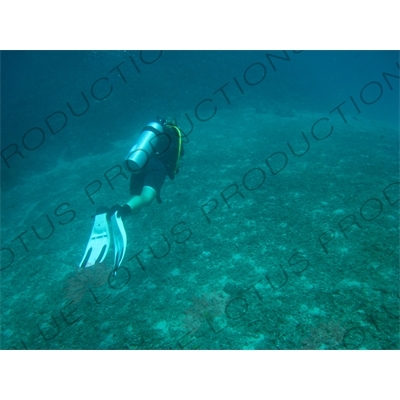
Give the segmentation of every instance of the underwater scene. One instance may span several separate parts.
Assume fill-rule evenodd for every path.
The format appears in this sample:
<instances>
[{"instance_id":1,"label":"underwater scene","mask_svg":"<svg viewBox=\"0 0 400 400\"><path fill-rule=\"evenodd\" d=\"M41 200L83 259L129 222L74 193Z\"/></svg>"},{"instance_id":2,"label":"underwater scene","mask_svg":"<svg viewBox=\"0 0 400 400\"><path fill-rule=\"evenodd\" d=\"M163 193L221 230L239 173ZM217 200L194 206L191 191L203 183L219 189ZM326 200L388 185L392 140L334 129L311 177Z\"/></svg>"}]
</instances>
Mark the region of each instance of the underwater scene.
<instances>
[{"instance_id":1,"label":"underwater scene","mask_svg":"<svg viewBox=\"0 0 400 400\"><path fill-rule=\"evenodd\" d=\"M350 350L400 349L399 240L399 51L259 51L2 51L1 56L1 349L226 350ZM154 137L168 129L176 133L172 172L164 176L149 160L160 160L172 147L171 140L161 152L150 140L140 144L145 134ZM149 146L136 152L147 156L142 171L151 171L156 182L131 169L126 161L136 146ZM137 203L140 193L132 194L132 185L150 188L149 196L158 195L133 212L124 213L126 202Z\"/></svg>"}]
</instances>

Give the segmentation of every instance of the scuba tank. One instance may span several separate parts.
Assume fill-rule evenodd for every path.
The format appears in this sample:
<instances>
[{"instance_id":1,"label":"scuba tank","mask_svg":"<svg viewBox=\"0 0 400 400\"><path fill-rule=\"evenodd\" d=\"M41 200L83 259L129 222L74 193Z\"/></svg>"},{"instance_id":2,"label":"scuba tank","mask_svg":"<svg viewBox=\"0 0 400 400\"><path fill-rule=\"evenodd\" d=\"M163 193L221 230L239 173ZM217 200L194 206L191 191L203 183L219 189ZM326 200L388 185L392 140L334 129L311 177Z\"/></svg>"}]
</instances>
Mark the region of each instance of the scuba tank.
<instances>
[{"instance_id":1,"label":"scuba tank","mask_svg":"<svg viewBox=\"0 0 400 400\"><path fill-rule=\"evenodd\" d=\"M170 136L166 133L164 133L163 120L158 122L151 122L143 129L140 136L129 152L125 160L125 165L128 170L133 173L137 173L146 166L152 154L159 155L166 151L169 147L171 142Z\"/></svg>"}]
</instances>

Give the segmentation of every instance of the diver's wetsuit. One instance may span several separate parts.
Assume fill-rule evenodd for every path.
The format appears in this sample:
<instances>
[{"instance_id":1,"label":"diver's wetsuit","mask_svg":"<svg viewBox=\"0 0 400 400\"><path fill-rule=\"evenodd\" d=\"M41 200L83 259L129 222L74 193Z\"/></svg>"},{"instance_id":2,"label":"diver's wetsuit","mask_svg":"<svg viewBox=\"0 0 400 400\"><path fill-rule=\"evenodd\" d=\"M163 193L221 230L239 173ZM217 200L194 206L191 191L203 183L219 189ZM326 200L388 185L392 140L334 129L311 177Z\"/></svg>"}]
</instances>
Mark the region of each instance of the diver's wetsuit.
<instances>
[{"instance_id":1,"label":"diver's wetsuit","mask_svg":"<svg viewBox=\"0 0 400 400\"><path fill-rule=\"evenodd\" d=\"M160 192L167 175L173 181L177 172L176 167L178 161L179 151L179 136L175 129L171 128L164 124L164 134L166 135L161 136L161 142L159 148L165 150L160 150L159 154L153 154L146 165L141 169L139 173L135 173L131 175L130 184L130 192L131 196L140 195L144 186L148 186L156 190L158 203L162 203ZM182 157L184 153L183 148L183 143L181 143L180 157Z\"/></svg>"}]
</instances>

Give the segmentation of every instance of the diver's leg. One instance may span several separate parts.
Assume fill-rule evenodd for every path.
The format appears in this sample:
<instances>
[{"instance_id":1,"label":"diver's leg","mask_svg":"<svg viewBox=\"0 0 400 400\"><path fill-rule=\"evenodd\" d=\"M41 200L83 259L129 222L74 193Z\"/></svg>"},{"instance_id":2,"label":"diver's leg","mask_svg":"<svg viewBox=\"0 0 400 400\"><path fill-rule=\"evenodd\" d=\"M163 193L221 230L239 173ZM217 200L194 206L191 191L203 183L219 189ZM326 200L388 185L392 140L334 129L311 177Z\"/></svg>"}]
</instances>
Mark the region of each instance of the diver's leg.
<instances>
[{"instance_id":1,"label":"diver's leg","mask_svg":"<svg viewBox=\"0 0 400 400\"><path fill-rule=\"evenodd\" d=\"M127 203L132 210L133 213L137 213L144 206L149 206L157 196L157 193L155 189L149 186L144 186L142 190L141 195L133 196Z\"/></svg>"}]
</instances>

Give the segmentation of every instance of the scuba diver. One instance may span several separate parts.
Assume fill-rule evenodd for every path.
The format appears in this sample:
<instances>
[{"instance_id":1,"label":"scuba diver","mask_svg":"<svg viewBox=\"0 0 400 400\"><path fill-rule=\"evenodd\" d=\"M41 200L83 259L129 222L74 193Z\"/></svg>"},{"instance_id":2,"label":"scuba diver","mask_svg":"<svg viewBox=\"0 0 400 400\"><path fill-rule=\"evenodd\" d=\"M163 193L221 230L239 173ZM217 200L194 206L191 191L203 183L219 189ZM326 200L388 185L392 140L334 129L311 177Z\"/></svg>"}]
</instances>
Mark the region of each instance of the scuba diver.
<instances>
[{"instance_id":1,"label":"scuba diver","mask_svg":"<svg viewBox=\"0 0 400 400\"><path fill-rule=\"evenodd\" d=\"M129 215L138 213L143 206L149 206L155 198L161 204L160 192L167 175L172 181L179 170L179 165L184 152L182 140L182 133L175 118L158 118L144 127L141 134L125 160L125 167L131 172L130 187L131 198L122 206L117 204L109 208L100 206L96 211L95 219L90 238L80 265L85 268L103 262L109 249L110 243L110 236L109 221L114 242L114 275L121 264L126 251L127 239L123 221Z\"/></svg>"}]
</instances>

